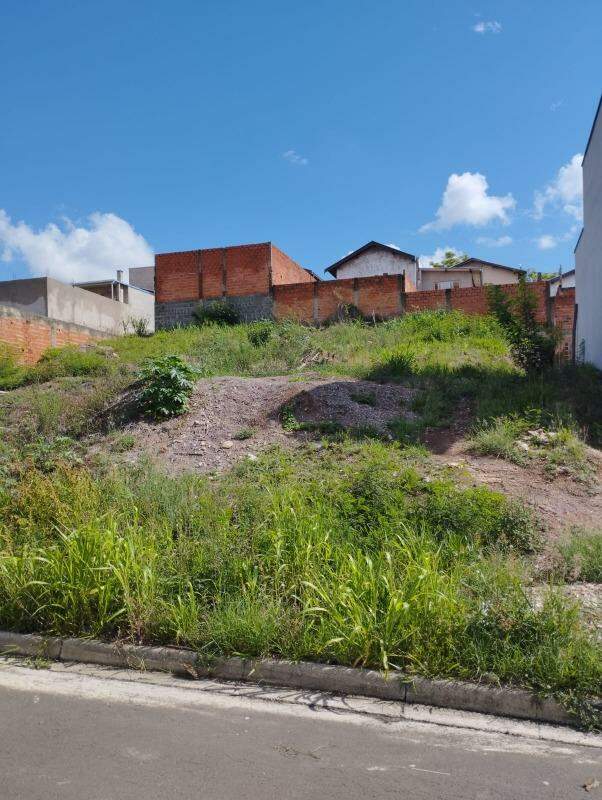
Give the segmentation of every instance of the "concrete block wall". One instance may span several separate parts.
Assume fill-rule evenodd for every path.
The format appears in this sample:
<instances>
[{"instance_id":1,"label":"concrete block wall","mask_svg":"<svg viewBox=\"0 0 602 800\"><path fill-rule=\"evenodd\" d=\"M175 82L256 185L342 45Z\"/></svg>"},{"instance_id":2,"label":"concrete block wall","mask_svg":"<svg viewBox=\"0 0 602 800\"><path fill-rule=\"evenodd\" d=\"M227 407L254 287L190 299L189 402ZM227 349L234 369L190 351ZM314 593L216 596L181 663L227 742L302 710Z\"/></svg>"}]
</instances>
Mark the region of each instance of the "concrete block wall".
<instances>
[{"instance_id":1,"label":"concrete block wall","mask_svg":"<svg viewBox=\"0 0 602 800\"><path fill-rule=\"evenodd\" d=\"M29 314L12 306L0 306L0 342L7 344L15 354L18 363L25 364L31 364L36 363L47 348L52 347L59 347L69 344L78 346L87 344L106 337L107 333L71 323L56 321L44 316Z\"/></svg>"}]
</instances>

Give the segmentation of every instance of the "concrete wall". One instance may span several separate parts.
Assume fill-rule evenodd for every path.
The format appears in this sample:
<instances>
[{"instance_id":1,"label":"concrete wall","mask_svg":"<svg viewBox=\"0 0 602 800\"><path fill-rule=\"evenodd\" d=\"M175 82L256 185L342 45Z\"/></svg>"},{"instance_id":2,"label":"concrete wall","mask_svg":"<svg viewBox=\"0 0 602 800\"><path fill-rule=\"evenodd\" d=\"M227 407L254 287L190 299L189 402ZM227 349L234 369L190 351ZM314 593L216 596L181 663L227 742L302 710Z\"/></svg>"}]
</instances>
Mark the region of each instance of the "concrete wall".
<instances>
[{"instance_id":1,"label":"concrete wall","mask_svg":"<svg viewBox=\"0 0 602 800\"><path fill-rule=\"evenodd\" d=\"M442 288L453 288L453 284L457 284L457 288L471 288L476 285L481 285L481 275L479 271L461 270L449 270L434 268L424 268L420 270L420 282L418 287L421 291L439 288L439 284L444 283L448 283L452 285Z\"/></svg>"},{"instance_id":2,"label":"concrete wall","mask_svg":"<svg viewBox=\"0 0 602 800\"><path fill-rule=\"evenodd\" d=\"M383 275L396 275L406 273L415 285L417 280L417 269L415 260L401 253L397 254L377 247L373 247L341 265L337 270L336 279L345 279Z\"/></svg>"},{"instance_id":3,"label":"concrete wall","mask_svg":"<svg viewBox=\"0 0 602 800\"><path fill-rule=\"evenodd\" d=\"M154 292L155 290L155 266L148 266L150 267L129 268L129 284L139 288Z\"/></svg>"},{"instance_id":4,"label":"concrete wall","mask_svg":"<svg viewBox=\"0 0 602 800\"><path fill-rule=\"evenodd\" d=\"M144 317L148 319L150 330L154 330L154 294L132 287L123 287L127 302L122 303L83 288L66 284L51 278L44 277L0 282L0 303L12 306L26 312L116 335L123 334L123 322L133 317Z\"/></svg>"},{"instance_id":5,"label":"concrete wall","mask_svg":"<svg viewBox=\"0 0 602 800\"><path fill-rule=\"evenodd\" d=\"M44 316L29 314L14 306L6 306L0 305L0 342L7 344L14 353L17 361L22 364L32 364L39 360L44 351L51 347L59 347L69 344L79 346L91 343L107 336L104 332L92 330L86 327L57 321Z\"/></svg>"},{"instance_id":6,"label":"concrete wall","mask_svg":"<svg viewBox=\"0 0 602 800\"><path fill-rule=\"evenodd\" d=\"M149 322L149 328L154 331L154 295L128 286L128 302L118 302L78 287L67 285L48 277L47 282L47 316L54 319L84 326L115 335L123 334L123 323L134 317L146 317Z\"/></svg>"},{"instance_id":7,"label":"concrete wall","mask_svg":"<svg viewBox=\"0 0 602 800\"><path fill-rule=\"evenodd\" d=\"M578 307L576 347L578 354L583 356L586 361L594 363L597 367L602 368L602 322L601 318L602 302L602 112L599 108L583 162L583 192L584 214L583 231L577 246L575 254L576 289L576 302Z\"/></svg>"},{"instance_id":8,"label":"concrete wall","mask_svg":"<svg viewBox=\"0 0 602 800\"><path fill-rule=\"evenodd\" d=\"M6 305L10 305L29 313L40 315L47 315L47 280L44 276L39 278L22 279L0 282L0 303Z\"/></svg>"}]
</instances>

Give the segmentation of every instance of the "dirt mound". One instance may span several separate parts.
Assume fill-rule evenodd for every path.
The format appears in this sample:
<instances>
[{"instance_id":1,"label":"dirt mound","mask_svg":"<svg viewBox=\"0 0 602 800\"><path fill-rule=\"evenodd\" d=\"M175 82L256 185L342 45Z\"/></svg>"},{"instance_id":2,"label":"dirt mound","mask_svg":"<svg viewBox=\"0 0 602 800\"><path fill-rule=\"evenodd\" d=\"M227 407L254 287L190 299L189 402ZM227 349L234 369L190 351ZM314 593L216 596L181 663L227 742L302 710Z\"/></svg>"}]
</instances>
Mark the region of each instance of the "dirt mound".
<instances>
[{"instance_id":1,"label":"dirt mound","mask_svg":"<svg viewBox=\"0 0 602 800\"><path fill-rule=\"evenodd\" d=\"M245 457L254 458L259 451L275 444L293 446L309 437L304 432L292 433L283 429L280 419L282 406L291 406L299 422L335 423L345 428L368 427L384 432L388 422L408 413L404 408L411 396L411 390L398 385L329 378L301 380L287 377L246 378L223 377L198 381L187 415L161 423L141 421L129 424L122 430L133 435L137 445L124 457L134 461L143 455L149 456L165 467L175 472L189 471L208 472L225 470Z\"/></svg>"},{"instance_id":2,"label":"dirt mound","mask_svg":"<svg viewBox=\"0 0 602 800\"><path fill-rule=\"evenodd\" d=\"M412 389L396 384L379 384L368 381L346 381L336 380L319 385L303 391L295 398L293 409L298 421L318 424L326 422L333 423L347 429L357 428L374 430L380 433L386 433L390 422L402 416L412 421L417 416L407 409L415 393Z\"/></svg>"}]
</instances>

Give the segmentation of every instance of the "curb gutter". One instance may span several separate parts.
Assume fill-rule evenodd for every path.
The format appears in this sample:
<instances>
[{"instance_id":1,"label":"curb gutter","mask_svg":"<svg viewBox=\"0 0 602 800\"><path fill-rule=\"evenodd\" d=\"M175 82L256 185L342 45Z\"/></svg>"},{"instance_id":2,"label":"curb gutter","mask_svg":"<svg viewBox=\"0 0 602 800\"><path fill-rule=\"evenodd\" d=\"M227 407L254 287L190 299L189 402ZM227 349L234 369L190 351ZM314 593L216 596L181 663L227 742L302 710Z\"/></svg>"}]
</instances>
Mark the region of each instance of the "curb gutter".
<instances>
[{"instance_id":1,"label":"curb gutter","mask_svg":"<svg viewBox=\"0 0 602 800\"><path fill-rule=\"evenodd\" d=\"M45 637L37 634L23 634L0 631L0 655L26 656L71 662L78 662L132 669L168 672L195 678L209 677L220 680L247 682L312 691L364 696L403 703L427 705L553 724L574 725L575 719L552 698L539 699L526 690L496 687L450 680L433 680L417 677L404 680L394 673L385 674L379 671L313 663L265 659L224 658L205 664L194 651L168 647L142 646L118 643L114 644L89 639Z\"/></svg>"}]
</instances>

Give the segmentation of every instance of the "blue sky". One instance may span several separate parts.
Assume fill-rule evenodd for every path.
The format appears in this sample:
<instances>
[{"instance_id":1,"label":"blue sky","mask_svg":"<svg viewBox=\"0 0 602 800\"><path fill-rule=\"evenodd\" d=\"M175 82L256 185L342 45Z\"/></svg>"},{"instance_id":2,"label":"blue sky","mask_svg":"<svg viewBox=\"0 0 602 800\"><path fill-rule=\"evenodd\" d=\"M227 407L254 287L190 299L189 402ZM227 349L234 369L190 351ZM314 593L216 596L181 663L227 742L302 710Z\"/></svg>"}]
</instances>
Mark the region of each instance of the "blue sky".
<instances>
[{"instance_id":1,"label":"blue sky","mask_svg":"<svg viewBox=\"0 0 602 800\"><path fill-rule=\"evenodd\" d=\"M48 272L69 281L110 274L111 267L143 265L157 252L272 240L302 264L318 272L372 238L424 256L446 246L491 260L543 270L572 267L572 252L580 227L580 162L602 86L602 5L598 0L529 2L325 1L294 4L278 2L170 2L4 1L0 13L0 62L2 109L0 148L0 279Z\"/></svg>"}]
</instances>

